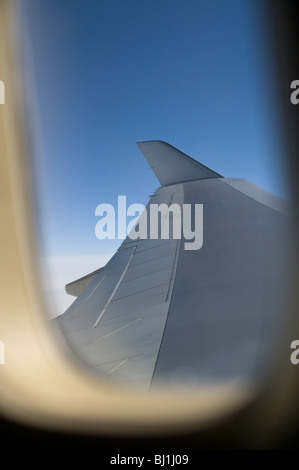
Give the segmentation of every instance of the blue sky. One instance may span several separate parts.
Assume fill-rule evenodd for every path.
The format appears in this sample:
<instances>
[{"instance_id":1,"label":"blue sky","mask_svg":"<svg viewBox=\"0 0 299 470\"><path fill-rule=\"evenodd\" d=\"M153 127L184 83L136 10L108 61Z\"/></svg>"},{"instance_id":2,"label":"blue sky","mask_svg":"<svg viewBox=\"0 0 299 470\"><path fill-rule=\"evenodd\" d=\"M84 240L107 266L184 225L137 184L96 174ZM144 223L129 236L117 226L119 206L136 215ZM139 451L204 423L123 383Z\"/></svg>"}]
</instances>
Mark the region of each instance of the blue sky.
<instances>
[{"instance_id":1,"label":"blue sky","mask_svg":"<svg viewBox=\"0 0 299 470\"><path fill-rule=\"evenodd\" d=\"M101 203L116 204L118 195L126 195L128 203L147 203L148 197L159 184L135 143L144 140L165 140L225 176L246 178L279 196L286 197L280 144L278 137L272 74L261 1L252 0L25 0L22 1L23 61L27 75L27 99L32 110L31 119L35 145L33 149L37 178L37 200L42 237L41 252L43 257L102 256L113 253L120 241L100 241L95 236L95 207Z\"/></svg>"}]
</instances>

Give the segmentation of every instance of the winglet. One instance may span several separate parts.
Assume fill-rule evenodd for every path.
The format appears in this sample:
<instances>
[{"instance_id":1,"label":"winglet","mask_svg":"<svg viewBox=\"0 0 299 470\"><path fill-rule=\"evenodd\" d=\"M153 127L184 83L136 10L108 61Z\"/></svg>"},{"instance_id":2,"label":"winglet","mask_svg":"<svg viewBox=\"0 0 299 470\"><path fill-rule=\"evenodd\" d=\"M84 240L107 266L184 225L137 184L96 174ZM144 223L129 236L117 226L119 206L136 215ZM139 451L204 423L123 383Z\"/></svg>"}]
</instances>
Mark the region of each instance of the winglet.
<instances>
[{"instance_id":1,"label":"winglet","mask_svg":"<svg viewBox=\"0 0 299 470\"><path fill-rule=\"evenodd\" d=\"M195 160L171 145L162 141L147 141L137 143L142 152L162 186L193 180L201 179L216 178L223 177L221 175Z\"/></svg>"}]
</instances>

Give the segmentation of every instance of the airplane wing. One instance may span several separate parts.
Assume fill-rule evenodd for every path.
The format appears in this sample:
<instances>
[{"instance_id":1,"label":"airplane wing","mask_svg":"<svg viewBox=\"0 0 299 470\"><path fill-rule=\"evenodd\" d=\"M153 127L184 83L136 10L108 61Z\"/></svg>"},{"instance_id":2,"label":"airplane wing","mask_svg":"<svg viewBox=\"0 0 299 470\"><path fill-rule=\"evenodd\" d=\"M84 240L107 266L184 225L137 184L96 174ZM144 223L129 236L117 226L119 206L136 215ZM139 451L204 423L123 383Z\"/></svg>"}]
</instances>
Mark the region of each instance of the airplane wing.
<instances>
[{"instance_id":1,"label":"airplane wing","mask_svg":"<svg viewBox=\"0 0 299 470\"><path fill-rule=\"evenodd\" d=\"M183 205L203 204L203 242L199 249L186 249L186 239L171 236L167 239L162 238L163 219L159 228L158 238L136 239L126 238L118 250L104 268L66 286L66 290L79 297L58 320L72 349L87 367L103 376L128 384L137 385L147 390L161 383L207 384L240 379L256 384L266 374L283 326L283 313L287 297L287 277L288 203L246 180L224 177L163 141L149 141L138 144L162 186L151 196L146 212L154 204L178 205L183 211ZM173 214L171 229L177 215ZM195 222L192 210L192 227Z\"/></svg>"}]
</instances>

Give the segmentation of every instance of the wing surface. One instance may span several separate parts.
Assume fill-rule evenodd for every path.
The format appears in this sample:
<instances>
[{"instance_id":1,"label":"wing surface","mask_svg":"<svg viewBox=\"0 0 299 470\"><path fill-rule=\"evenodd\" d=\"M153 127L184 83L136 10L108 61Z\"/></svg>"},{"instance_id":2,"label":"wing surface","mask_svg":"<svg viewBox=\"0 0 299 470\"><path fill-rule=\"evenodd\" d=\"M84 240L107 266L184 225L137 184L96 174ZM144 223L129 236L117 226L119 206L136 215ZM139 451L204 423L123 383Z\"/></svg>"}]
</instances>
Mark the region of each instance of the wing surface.
<instances>
[{"instance_id":1,"label":"wing surface","mask_svg":"<svg viewBox=\"0 0 299 470\"><path fill-rule=\"evenodd\" d=\"M152 141L138 144L162 185L151 198L147 207L148 216L151 204L177 204L183 212L183 204L203 204L203 246L197 250L185 250L185 239L161 239L162 229L168 218L162 218L157 239L126 239L109 263L96 274L68 310L58 319L72 347L87 366L103 375L148 389L164 381L168 383L187 382L202 384L226 380L244 380L255 383L263 374L283 325L283 311L287 298L288 203L245 180L223 177L164 142ZM175 212L170 220L170 233L176 216ZM191 209L193 229L195 220Z\"/></svg>"}]
</instances>

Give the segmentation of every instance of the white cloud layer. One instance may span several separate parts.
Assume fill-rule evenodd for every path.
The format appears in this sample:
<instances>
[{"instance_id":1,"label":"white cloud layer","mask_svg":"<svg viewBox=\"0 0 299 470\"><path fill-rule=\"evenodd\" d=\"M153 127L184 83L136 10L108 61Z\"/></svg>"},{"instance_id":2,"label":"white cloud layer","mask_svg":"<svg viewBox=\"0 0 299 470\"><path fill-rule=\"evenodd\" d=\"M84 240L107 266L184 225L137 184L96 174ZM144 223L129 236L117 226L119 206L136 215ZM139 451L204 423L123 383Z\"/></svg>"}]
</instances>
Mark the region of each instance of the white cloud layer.
<instances>
[{"instance_id":1,"label":"white cloud layer","mask_svg":"<svg viewBox=\"0 0 299 470\"><path fill-rule=\"evenodd\" d=\"M66 293L65 288L66 284L86 275L95 270L105 265L111 257L113 253L108 254L81 256L57 256L40 258L42 277L42 281L45 297L48 307L49 314L51 318L55 317L63 313L73 302L77 298Z\"/></svg>"}]
</instances>

